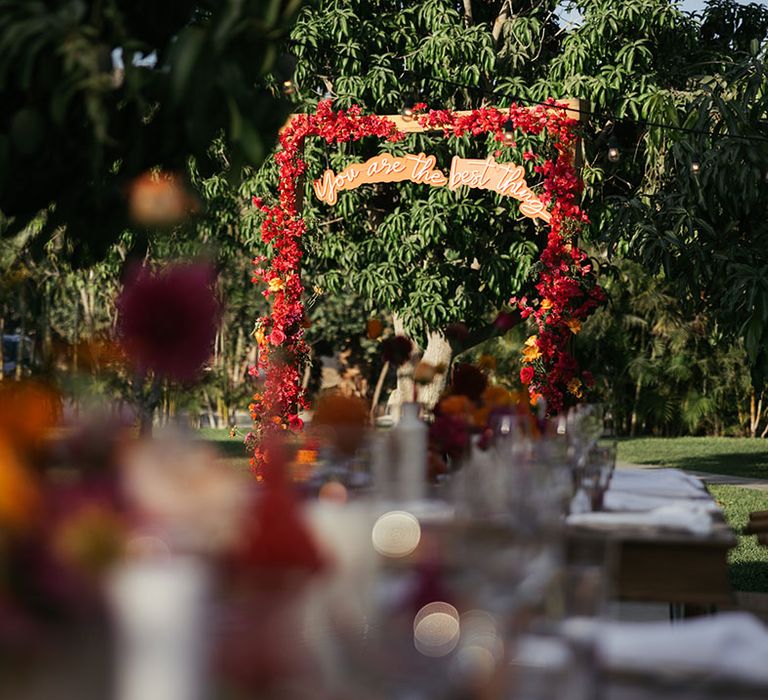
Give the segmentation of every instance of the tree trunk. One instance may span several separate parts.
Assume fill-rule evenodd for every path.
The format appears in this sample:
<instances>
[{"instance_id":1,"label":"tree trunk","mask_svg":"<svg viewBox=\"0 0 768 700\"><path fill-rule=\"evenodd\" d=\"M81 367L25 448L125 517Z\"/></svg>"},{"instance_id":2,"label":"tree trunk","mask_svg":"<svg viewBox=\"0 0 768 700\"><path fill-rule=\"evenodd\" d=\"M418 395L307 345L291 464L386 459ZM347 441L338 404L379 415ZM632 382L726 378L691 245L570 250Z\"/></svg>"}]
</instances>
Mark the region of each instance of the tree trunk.
<instances>
[{"instance_id":1,"label":"tree trunk","mask_svg":"<svg viewBox=\"0 0 768 700\"><path fill-rule=\"evenodd\" d=\"M19 292L19 309L20 321L19 342L17 346L15 374L17 382L23 377L24 345L26 330L26 300L23 286L21 286Z\"/></svg>"},{"instance_id":2,"label":"tree trunk","mask_svg":"<svg viewBox=\"0 0 768 700\"><path fill-rule=\"evenodd\" d=\"M4 371L5 362L4 353L4 342L3 342L5 331L5 309L3 306L0 310L0 381L3 381L5 372Z\"/></svg>"},{"instance_id":3,"label":"tree trunk","mask_svg":"<svg viewBox=\"0 0 768 700\"><path fill-rule=\"evenodd\" d=\"M161 381L156 377L154 378L150 389L145 396L142 391L144 382L143 377L139 376L135 379L135 384L139 396L138 405L140 413L139 420L139 437L152 437L154 413L161 401Z\"/></svg>"},{"instance_id":4,"label":"tree trunk","mask_svg":"<svg viewBox=\"0 0 768 700\"><path fill-rule=\"evenodd\" d=\"M642 387L642 383L640 379L638 379L635 388L635 394L630 421L630 436L635 438L638 420L638 406Z\"/></svg>"},{"instance_id":5,"label":"tree trunk","mask_svg":"<svg viewBox=\"0 0 768 700\"><path fill-rule=\"evenodd\" d=\"M448 368L452 358L452 350L450 345L443 334L439 332L429 332L428 341L422 360L432 365L441 365L445 367L445 372L438 374L430 384L421 387L418 394L419 400L424 407L431 410L437 403L442 393L446 383Z\"/></svg>"},{"instance_id":6,"label":"tree trunk","mask_svg":"<svg viewBox=\"0 0 768 700\"><path fill-rule=\"evenodd\" d=\"M761 420L762 410L763 394L762 390L758 400L757 398L754 390L753 389L750 399L750 437L755 438L757 434L757 430Z\"/></svg>"},{"instance_id":7,"label":"tree trunk","mask_svg":"<svg viewBox=\"0 0 768 700\"><path fill-rule=\"evenodd\" d=\"M433 365L444 364L446 368L446 372L436 376L432 383L419 388L417 393L411 376L412 366L408 363L397 369L397 387L390 395L387 403L395 420L399 419L401 404L418 400L427 408L431 410L436 403L445 386L447 372L452 356L452 348L441 332L431 331L428 336L427 347L422 356L423 361ZM403 323L399 316L395 313L393 319L395 333L399 335L405 335ZM414 352L421 350L414 344Z\"/></svg>"}]
</instances>

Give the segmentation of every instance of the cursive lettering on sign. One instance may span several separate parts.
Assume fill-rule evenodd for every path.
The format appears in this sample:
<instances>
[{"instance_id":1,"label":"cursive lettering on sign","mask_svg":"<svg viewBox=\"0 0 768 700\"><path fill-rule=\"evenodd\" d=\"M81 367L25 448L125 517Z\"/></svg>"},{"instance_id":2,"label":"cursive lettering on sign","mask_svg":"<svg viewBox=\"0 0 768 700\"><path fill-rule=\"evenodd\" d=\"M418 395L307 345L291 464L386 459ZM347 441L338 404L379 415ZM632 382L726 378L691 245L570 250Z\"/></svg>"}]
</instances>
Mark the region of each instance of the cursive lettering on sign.
<instances>
[{"instance_id":1,"label":"cursive lettering on sign","mask_svg":"<svg viewBox=\"0 0 768 700\"><path fill-rule=\"evenodd\" d=\"M313 188L317 198L332 206L338 202L338 192L357 188L361 185L388 182L410 181L440 187L447 185L453 191L461 187L490 190L504 196L509 196L520 201L520 210L523 215L532 218L540 218L549 223L551 216L545 205L527 185L524 166L508 163L497 163L492 155L485 159L465 159L454 155L448 177L440 170L436 169L436 156L420 153L401 156L382 154L362 163L352 164L337 174L327 168L321 178L314 180Z\"/></svg>"},{"instance_id":2,"label":"cursive lettering on sign","mask_svg":"<svg viewBox=\"0 0 768 700\"><path fill-rule=\"evenodd\" d=\"M329 169L325 171L321 178L312 183L317 198L333 206L337 201L339 191L355 189L361 185L387 182L410 181L442 187L447 181L445 175L435 168L436 161L435 156L420 153L416 155L410 154L400 157L387 154L376 156L361 164L352 164L338 174Z\"/></svg>"},{"instance_id":3,"label":"cursive lettering on sign","mask_svg":"<svg viewBox=\"0 0 768 700\"><path fill-rule=\"evenodd\" d=\"M523 166L510 163L497 163L492 155L485 159L464 159L454 155L451 164L448 187L453 191L462 186L493 191L503 196L510 196L520 201L520 212L529 218L540 218L548 222L552 218L546 206L528 186L525 180L525 170Z\"/></svg>"}]
</instances>

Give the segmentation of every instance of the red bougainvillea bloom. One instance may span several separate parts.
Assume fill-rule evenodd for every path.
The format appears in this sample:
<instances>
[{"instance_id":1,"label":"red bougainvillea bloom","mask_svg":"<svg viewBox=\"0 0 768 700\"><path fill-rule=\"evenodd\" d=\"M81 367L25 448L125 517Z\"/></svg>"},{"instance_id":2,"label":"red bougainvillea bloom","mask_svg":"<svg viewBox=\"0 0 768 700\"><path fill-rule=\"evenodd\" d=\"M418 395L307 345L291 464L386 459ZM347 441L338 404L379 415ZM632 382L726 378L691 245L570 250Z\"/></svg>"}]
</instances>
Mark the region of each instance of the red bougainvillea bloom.
<instances>
[{"instance_id":1,"label":"red bougainvillea bloom","mask_svg":"<svg viewBox=\"0 0 768 700\"><path fill-rule=\"evenodd\" d=\"M520 379L522 383L526 385L530 383L534 377L535 372L532 366L526 365L521 369L520 374Z\"/></svg>"},{"instance_id":2,"label":"red bougainvillea bloom","mask_svg":"<svg viewBox=\"0 0 768 700\"><path fill-rule=\"evenodd\" d=\"M161 376L184 382L193 380L210 355L220 316L220 306L215 293L215 272L209 264L175 264L156 271L143 267L137 267L130 271L116 303L118 314L117 332L120 343L129 359L139 372L151 370Z\"/></svg>"}]
</instances>

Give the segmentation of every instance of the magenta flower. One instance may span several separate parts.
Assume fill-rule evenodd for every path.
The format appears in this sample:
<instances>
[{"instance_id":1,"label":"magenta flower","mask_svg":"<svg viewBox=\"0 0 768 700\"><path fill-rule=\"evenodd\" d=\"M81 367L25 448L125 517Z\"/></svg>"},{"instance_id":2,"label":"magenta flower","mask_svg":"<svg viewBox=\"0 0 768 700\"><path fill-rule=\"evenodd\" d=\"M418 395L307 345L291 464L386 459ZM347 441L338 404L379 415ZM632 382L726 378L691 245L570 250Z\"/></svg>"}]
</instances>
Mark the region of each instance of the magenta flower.
<instances>
[{"instance_id":1,"label":"magenta flower","mask_svg":"<svg viewBox=\"0 0 768 700\"><path fill-rule=\"evenodd\" d=\"M175 264L156 271L141 266L131 271L116 302L118 313L117 333L125 353L137 370L143 372L150 370L161 376L184 382L193 380L210 356L220 317L221 307L215 293L216 273L210 264Z\"/></svg>"}]
</instances>

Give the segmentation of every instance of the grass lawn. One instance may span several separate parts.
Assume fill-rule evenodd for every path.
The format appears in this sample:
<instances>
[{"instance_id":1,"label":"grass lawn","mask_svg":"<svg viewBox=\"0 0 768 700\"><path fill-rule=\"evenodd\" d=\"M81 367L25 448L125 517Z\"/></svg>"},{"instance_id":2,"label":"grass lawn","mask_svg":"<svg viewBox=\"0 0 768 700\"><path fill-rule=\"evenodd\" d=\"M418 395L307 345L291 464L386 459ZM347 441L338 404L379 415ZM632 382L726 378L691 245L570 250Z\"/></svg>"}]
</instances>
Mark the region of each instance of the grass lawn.
<instances>
[{"instance_id":1,"label":"grass lawn","mask_svg":"<svg viewBox=\"0 0 768 700\"><path fill-rule=\"evenodd\" d=\"M683 437L675 438L629 438L619 440L617 457L621 461L639 464L654 464L697 471L744 477L768 479L768 440L743 438Z\"/></svg>"},{"instance_id":2,"label":"grass lawn","mask_svg":"<svg viewBox=\"0 0 768 700\"><path fill-rule=\"evenodd\" d=\"M752 592L768 592L768 547L758 545L756 536L739 536L738 545L731 552L729 558L731 580L734 590ZM738 530L746 525L749 513L758 510L768 510L768 493L746 488L725 485L723 486L710 486L709 490L723 509L726 519L733 528Z\"/></svg>"},{"instance_id":3,"label":"grass lawn","mask_svg":"<svg viewBox=\"0 0 768 700\"><path fill-rule=\"evenodd\" d=\"M234 437L230 437L229 429L203 428L197 432L197 438L213 447L220 454L222 458L232 463L235 468L249 469L249 461L243 443L244 435L239 433Z\"/></svg>"}]
</instances>

